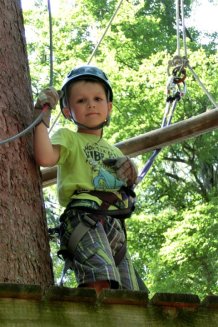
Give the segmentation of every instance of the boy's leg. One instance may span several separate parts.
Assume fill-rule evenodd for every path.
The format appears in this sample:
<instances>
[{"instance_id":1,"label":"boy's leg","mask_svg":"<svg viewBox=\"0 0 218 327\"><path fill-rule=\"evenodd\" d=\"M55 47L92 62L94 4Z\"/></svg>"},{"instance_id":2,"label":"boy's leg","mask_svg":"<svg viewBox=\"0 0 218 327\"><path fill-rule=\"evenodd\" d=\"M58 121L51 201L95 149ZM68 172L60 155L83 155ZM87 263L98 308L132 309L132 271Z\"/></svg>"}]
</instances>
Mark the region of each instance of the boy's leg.
<instances>
[{"instance_id":1,"label":"boy's leg","mask_svg":"<svg viewBox=\"0 0 218 327\"><path fill-rule=\"evenodd\" d=\"M137 278L133 265L132 261L128 252L129 251L127 251L125 256L118 266L118 268L117 266L119 272L121 283L121 287L124 289L135 290L140 290Z\"/></svg>"},{"instance_id":2,"label":"boy's leg","mask_svg":"<svg viewBox=\"0 0 218 327\"><path fill-rule=\"evenodd\" d=\"M101 223L98 223L96 227L90 229L79 242L75 251L72 255L71 262L71 267L74 271L79 287L95 287L97 291L103 288L118 288L120 283L119 273L115 265L113 257L109 243L103 227ZM64 211L64 213L61 217L60 249L59 254L69 258L68 249L68 244L71 234L79 223L83 222L83 217L84 213L75 209L70 209Z\"/></svg>"},{"instance_id":3,"label":"boy's leg","mask_svg":"<svg viewBox=\"0 0 218 327\"><path fill-rule=\"evenodd\" d=\"M103 225L101 223L97 223L96 227L89 230L78 244L74 256L73 267L79 287L94 287L98 293L102 288L119 288L120 281L118 269L115 265L111 249L106 235L104 229Z\"/></svg>"},{"instance_id":4,"label":"boy's leg","mask_svg":"<svg viewBox=\"0 0 218 327\"><path fill-rule=\"evenodd\" d=\"M105 280L106 281L101 280L103 281L97 281L95 282L82 285L79 286L81 287L94 288L97 294L98 294L104 289L108 289L110 288L110 284L109 281Z\"/></svg>"},{"instance_id":5,"label":"boy's leg","mask_svg":"<svg viewBox=\"0 0 218 327\"><path fill-rule=\"evenodd\" d=\"M94 287L98 291L104 288L117 288L132 289L136 290L139 289L134 269L128 252L117 268L116 266L113 257L122 245L125 240L125 235L123 231L122 226L119 220L110 217L106 217L104 226L99 222L95 228L91 228L78 244L76 251L74 254L73 267L79 287ZM63 243L67 243L72 231L78 223L82 221L81 215L82 214L73 210L71 214L65 220L65 232L63 236Z\"/></svg>"},{"instance_id":6,"label":"boy's leg","mask_svg":"<svg viewBox=\"0 0 218 327\"><path fill-rule=\"evenodd\" d=\"M118 265L117 269L119 273L120 281L120 287L123 289L135 290L139 290L139 287L137 279L133 265L129 254L127 250L125 255ZM117 254L125 241L126 237L121 221L118 219L110 217L107 217L107 225L106 223L105 229L108 239L113 255L114 257Z\"/></svg>"}]
</instances>

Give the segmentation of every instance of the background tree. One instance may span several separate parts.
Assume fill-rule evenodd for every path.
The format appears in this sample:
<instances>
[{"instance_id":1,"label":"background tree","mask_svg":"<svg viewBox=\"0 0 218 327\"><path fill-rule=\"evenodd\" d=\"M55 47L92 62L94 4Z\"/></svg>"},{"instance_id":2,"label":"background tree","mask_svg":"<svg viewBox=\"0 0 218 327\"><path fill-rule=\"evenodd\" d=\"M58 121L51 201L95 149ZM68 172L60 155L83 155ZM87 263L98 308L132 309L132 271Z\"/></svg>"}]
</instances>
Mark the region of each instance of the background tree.
<instances>
[{"instance_id":1,"label":"background tree","mask_svg":"<svg viewBox=\"0 0 218 327\"><path fill-rule=\"evenodd\" d=\"M32 146L32 137L29 135L12 142L0 146L1 159L0 172L0 255L1 259L0 274L0 282L31 284L40 284L43 288L53 283L53 276L49 248L44 208L43 203L39 173L34 161ZM20 1L12 1L0 1L0 30L1 48L0 55L1 71L0 86L1 90L0 105L0 138L4 139L17 133L24 129L32 120L32 104L31 89L25 41L21 7Z\"/></svg>"},{"instance_id":2,"label":"background tree","mask_svg":"<svg viewBox=\"0 0 218 327\"><path fill-rule=\"evenodd\" d=\"M194 209L180 211L170 208L163 210L157 214L140 214L140 216L135 215L132 219L128 221L128 236L131 252L139 272L143 275L149 287L151 293L160 292L191 293L198 294L202 299L207 294L217 294L218 267L217 252L218 248L217 241L218 220L217 215L217 199L208 204L196 205ZM137 235L138 239L134 236Z\"/></svg>"}]
</instances>

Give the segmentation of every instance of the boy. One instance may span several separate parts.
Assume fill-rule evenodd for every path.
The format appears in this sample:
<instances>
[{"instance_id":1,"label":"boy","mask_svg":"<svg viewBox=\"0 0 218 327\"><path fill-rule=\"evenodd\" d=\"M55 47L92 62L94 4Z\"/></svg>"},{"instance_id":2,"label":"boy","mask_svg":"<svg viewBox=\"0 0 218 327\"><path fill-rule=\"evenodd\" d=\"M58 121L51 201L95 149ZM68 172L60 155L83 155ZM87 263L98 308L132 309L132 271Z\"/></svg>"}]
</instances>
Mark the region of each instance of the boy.
<instances>
[{"instance_id":1,"label":"boy","mask_svg":"<svg viewBox=\"0 0 218 327\"><path fill-rule=\"evenodd\" d=\"M47 130L50 120L50 110L45 112L41 121L34 131L34 143L35 159L39 165L48 167L58 164L58 179L57 183L59 200L60 204L66 208L60 219L61 223L60 234L60 254L67 260L74 271L79 287L92 287L98 293L104 288L119 288L135 290L139 289L137 280L130 257L126 248L126 238L123 218L130 216L133 209L133 193L131 189L137 179L137 172L133 163L128 157L124 157L119 149L110 145L102 138L103 132L103 127L109 125L112 108L113 94L111 86L104 72L95 66L80 66L72 70L64 81L60 98L60 107L65 118L73 121L78 127L77 133L63 127L55 133L50 141ZM43 107L46 103L51 108L55 107L59 99L58 94L52 87L40 93L35 106L36 116L40 114Z\"/></svg>"}]
</instances>

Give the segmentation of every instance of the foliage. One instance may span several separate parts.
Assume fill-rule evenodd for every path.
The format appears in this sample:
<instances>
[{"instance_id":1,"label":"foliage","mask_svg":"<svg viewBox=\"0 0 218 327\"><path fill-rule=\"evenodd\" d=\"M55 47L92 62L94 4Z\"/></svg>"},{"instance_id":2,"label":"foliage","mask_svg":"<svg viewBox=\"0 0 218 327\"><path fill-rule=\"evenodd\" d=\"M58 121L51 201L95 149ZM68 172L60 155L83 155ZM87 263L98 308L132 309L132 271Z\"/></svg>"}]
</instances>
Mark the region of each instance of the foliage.
<instances>
[{"instance_id":1,"label":"foliage","mask_svg":"<svg viewBox=\"0 0 218 327\"><path fill-rule=\"evenodd\" d=\"M181 211L170 210L166 210L157 215L147 215L140 217L135 217L128 222L129 248L136 265L151 292L164 292L187 293L198 294L201 298L208 294L215 294L218 290L218 261L217 259L218 245L217 237L218 227L217 201L212 201L208 204L198 205L194 209ZM136 241L136 234L138 238Z\"/></svg>"},{"instance_id":2,"label":"foliage","mask_svg":"<svg viewBox=\"0 0 218 327\"><path fill-rule=\"evenodd\" d=\"M158 291L195 293L201 296L217 292L217 215L216 211L218 191L217 142L217 132L212 132L167 148L161 151L147 176L136 190L138 198L136 213L127 223L129 248L136 266L152 293ZM122 5L109 30L103 39L92 61L106 71L114 90L114 107L110 129L105 129L104 134L112 144L160 127L166 101L167 67L176 50L176 33L175 8L170 0L160 1L129 0ZM54 86L59 89L65 76L74 66L89 62L92 53L117 7L118 1L77 0L70 2L60 1L58 10L53 13ZM33 10L24 12L30 68L34 96L41 89L49 84L49 30L47 9L43 0L38 0ZM218 63L214 35L209 43L203 46L198 43L200 33L192 27L187 38L188 56L190 64L214 98L218 97ZM183 120L213 108L205 93L195 80L188 68L186 81L188 93L180 100L172 122ZM57 203L54 188L45 189L45 199L49 227L54 227L58 222L58 217L63 209L55 206L51 211L53 203ZM58 247L58 242L51 242L51 254L53 258L56 282L60 279L62 263L55 254ZM140 169L151 154L144 154L135 159ZM191 0L184 3L186 16L191 14ZM71 273L67 277L67 285L76 285ZM55 129L67 123L62 117L56 125ZM57 108L54 117L58 114Z\"/></svg>"}]
</instances>

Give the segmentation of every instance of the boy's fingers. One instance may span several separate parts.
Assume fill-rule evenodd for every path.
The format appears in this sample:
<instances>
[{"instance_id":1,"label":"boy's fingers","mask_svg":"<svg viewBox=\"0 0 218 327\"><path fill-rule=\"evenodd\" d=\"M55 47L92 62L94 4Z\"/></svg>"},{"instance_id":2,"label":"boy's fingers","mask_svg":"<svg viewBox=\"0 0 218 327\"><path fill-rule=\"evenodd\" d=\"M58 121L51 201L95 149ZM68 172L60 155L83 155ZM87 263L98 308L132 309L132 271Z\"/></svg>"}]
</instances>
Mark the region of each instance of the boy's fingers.
<instances>
[{"instance_id":1,"label":"boy's fingers","mask_svg":"<svg viewBox=\"0 0 218 327\"><path fill-rule=\"evenodd\" d=\"M125 156L124 157L112 158L106 159L103 161L105 165L113 168L116 172L117 177L122 180L128 185L126 186L130 186L134 184L137 178L137 169L135 165L131 159L129 157Z\"/></svg>"},{"instance_id":2,"label":"boy's fingers","mask_svg":"<svg viewBox=\"0 0 218 327\"><path fill-rule=\"evenodd\" d=\"M57 104L59 100L59 92L54 88L52 86L41 91L38 96L35 106L36 109L42 109L45 104L48 104L51 109L56 107Z\"/></svg>"}]
</instances>

